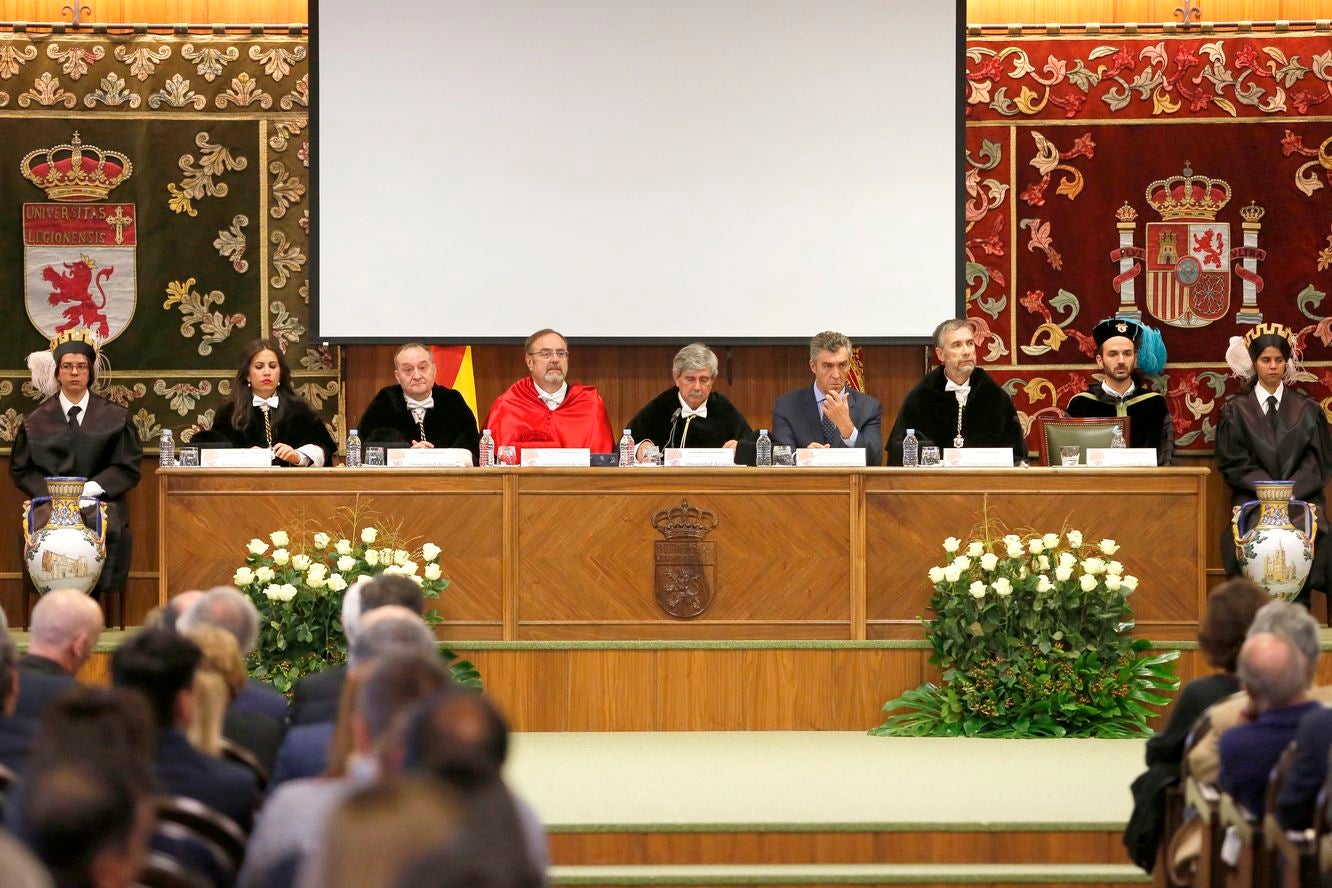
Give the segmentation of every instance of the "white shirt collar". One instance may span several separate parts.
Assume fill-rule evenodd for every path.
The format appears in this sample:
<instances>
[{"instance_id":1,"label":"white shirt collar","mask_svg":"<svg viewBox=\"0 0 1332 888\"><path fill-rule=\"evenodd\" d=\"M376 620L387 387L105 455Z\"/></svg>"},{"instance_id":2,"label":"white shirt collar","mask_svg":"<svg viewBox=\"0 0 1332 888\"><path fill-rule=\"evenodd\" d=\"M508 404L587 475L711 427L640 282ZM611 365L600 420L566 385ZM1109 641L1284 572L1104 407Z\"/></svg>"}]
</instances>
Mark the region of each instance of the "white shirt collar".
<instances>
[{"instance_id":1,"label":"white shirt collar","mask_svg":"<svg viewBox=\"0 0 1332 888\"><path fill-rule=\"evenodd\" d=\"M960 385L951 380L945 374L945 392L966 392L968 395L971 389L969 378L966 383Z\"/></svg>"},{"instance_id":2,"label":"white shirt collar","mask_svg":"<svg viewBox=\"0 0 1332 888\"><path fill-rule=\"evenodd\" d=\"M1127 391L1122 396L1120 394L1103 381L1102 386L1105 393L1112 398L1119 400L1126 399L1134 394L1136 388L1135 384L1131 382Z\"/></svg>"},{"instance_id":3,"label":"white shirt collar","mask_svg":"<svg viewBox=\"0 0 1332 888\"><path fill-rule=\"evenodd\" d=\"M677 397L681 406L681 418L687 418L693 416L703 418L707 418L707 403L706 399L697 409L692 408L687 404L682 396L677 391Z\"/></svg>"},{"instance_id":4,"label":"white shirt collar","mask_svg":"<svg viewBox=\"0 0 1332 888\"><path fill-rule=\"evenodd\" d=\"M266 399L260 397L256 395L252 395L252 406L257 407L267 406L271 409L277 409L279 405L279 398L276 392L273 395Z\"/></svg>"},{"instance_id":5,"label":"white shirt collar","mask_svg":"<svg viewBox=\"0 0 1332 888\"><path fill-rule=\"evenodd\" d=\"M430 409L434 407L433 395L430 396L423 400L419 401L415 400L411 396L405 395L406 404L409 410L420 409Z\"/></svg>"},{"instance_id":6,"label":"white shirt collar","mask_svg":"<svg viewBox=\"0 0 1332 888\"><path fill-rule=\"evenodd\" d=\"M71 407L77 406L81 409L76 420L80 425L87 414L87 409L90 402L90 391L86 389L81 400L77 402L70 401L61 389L59 394L59 398L64 415L68 416Z\"/></svg>"},{"instance_id":7,"label":"white shirt collar","mask_svg":"<svg viewBox=\"0 0 1332 888\"><path fill-rule=\"evenodd\" d=\"M556 392L552 393L547 392L539 386L535 387L538 396L551 411L558 409L564 401L568 391L568 383L564 381Z\"/></svg>"},{"instance_id":8,"label":"white shirt collar","mask_svg":"<svg viewBox=\"0 0 1332 888\"><path fill-rule=\"evenodd\" d=\"M1279 383L1275 391L1270 393L1260 385L1255 386L1254 392L1262 412L1266 413L1268 397L1276 397L1278 409L1279 409L1284 393L1284 381Z\"/></svg>"}]
</instances>

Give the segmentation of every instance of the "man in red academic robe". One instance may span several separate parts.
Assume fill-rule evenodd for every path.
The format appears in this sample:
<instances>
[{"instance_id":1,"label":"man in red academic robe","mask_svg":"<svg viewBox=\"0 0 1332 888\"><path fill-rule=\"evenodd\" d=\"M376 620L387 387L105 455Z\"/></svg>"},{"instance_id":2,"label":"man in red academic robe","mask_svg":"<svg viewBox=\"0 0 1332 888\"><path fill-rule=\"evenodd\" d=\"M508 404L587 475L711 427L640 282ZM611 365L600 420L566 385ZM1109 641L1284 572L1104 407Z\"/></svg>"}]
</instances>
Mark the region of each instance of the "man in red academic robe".
<instances>
[{"instance_id":1,"label":"man in red academic robe","mask_svg":"<svg viewBox=\"0 0 1332 888\"><path fill-rule=\"evenodd\" d=\"M491 430L496 446L514 445L519 451L525 448L548 447L587 448L594 453L608 453L614 451L614 439L604 403L596 388L588 385L570 384L566 381L569 354L567 342L562 335L552 329L545 329L531 335L525 343L526 362L530 375L516 382L496 399L484 425Z\"/></svg>"}]
</instances>

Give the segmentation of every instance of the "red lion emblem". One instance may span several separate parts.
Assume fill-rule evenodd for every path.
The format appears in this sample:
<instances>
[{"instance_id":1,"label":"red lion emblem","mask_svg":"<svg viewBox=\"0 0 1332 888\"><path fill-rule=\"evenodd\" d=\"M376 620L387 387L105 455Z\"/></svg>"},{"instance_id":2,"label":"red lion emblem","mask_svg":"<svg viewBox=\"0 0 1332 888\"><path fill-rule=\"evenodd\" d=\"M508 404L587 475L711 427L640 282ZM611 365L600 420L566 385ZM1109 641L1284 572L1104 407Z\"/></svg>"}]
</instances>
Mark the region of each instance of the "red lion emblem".
<instances>
[{"instance_id":1,"label":"red lion emblem","mask_svg":"<svg viewBox=\"0 0 1332 888\"><path fill-rule=\"evenodd\" d=\"M67 268L67 273L60 273L51 265L43 269L42 276L53 288L48 300L53 307L65 302L75 303L63 310L65 322L55 328L57 333L81 327L92 329L96 325L98 335L105 340L109 335L109 322L104 310L106 306L106 295L101 283L113 274L115 267L106 267L93 274L96 263L85 255L80 261L61 263ZM101 297L100 305L96 302L91 292L90 284L95 284Z\"/></svg>"}]
</instances>

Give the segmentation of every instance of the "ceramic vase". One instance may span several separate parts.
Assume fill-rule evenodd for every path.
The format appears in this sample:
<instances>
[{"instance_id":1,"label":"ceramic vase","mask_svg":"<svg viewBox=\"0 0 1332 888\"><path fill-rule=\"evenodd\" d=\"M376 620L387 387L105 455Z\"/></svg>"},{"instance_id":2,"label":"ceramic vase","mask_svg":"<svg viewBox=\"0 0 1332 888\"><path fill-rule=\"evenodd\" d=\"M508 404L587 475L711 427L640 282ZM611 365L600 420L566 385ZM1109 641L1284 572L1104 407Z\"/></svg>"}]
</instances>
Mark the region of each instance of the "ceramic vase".
<instances>
[{"instance_id":1,"label":"ceramic vase","mask_svg":"<svg viewBox=\"0 0 1332 888\"><path fill-rule=\"evenodd\" d=\"M106 552L105 539L106 504L98 502L95 528L86 524L80 509L80 497L86 478L54 477L46 479L49 494L50 514L45 524L33 530L34 508L44 502L44 498L26 501L23 508L24 556L29 574L39 593L44 594L55 588L74 589L88 594L95 586L105 563Z\"/></svg>"},{"instance_id":2,"label":"ceramic vase","mask_svg":"<svg viewBox=\"0 0 1332 888\"><path fill-rule=\"evenodd\" d=\"M1293 481L1262 481L1254 483L1259 499L1233 508L1232 527L1238 562L1244 575L1265 588L1273 598L1289 602L1298 595L1312 567L1314 556L1314 541L1317 530L1316 507L1302 501L1293 499ZM1301 527L1296 527L1292 522L1291 511L1301 511ZM1257 506L1257 517L1253 522L1247 521L1254 513Z\"/></svg>"}]
</instances>

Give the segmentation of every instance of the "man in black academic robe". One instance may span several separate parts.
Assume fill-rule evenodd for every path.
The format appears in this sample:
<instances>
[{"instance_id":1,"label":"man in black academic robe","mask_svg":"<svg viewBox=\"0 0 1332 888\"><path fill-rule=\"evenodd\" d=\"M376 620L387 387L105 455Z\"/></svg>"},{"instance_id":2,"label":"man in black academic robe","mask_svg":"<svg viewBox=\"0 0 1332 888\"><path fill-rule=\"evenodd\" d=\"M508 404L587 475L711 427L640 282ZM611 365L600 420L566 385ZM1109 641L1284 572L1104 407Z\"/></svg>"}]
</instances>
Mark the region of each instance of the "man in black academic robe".
<instances>
[{"instance_id":1,"label":"man in black academic robe","mask_svg":"<svg viewBox=\"0 0 1332 888\"><path fill-rule=\"evenodd\" d=\"M976 366L974 336L971 325L966 320L949 320L940 325L935 334L935 356L943 365L934 369L908 394L892 428L888 448L888 465L902 466L902 444L908 429L914 429L920 446L955 447L955 438L961 437L963 447L1010 447L1013 451L1015 465L1027 458L1025 435L1010 396L983 370Z\"/></svg>"},{"instance_id":2,"label":"man in black academic robe","mask_svg":"<svg viewBox=\"0 0 1332 888\"><path fill-rule=\"evenodd\" d=\"M701 343L693 343L681 349L673 360L672 373L674 384L644 406L627 425L641 455L646 445L655 444L659 449L688 447L701 448L738 448L743 441L745 448L736 461L753 464L753 431L745 419L726 397L712 390L719 365L715 353Z\"/></svg>"},{"instance_id":3,"label":"man in black academic robe","mask_svg":"<svg viewBox=\"0 0 1332 888\"><path fill-rule=\"evenodd\" d=\"M97 353L90 340L71 338L61 341L52 349L56 394L25 416L18 429L11 454L10 474L16 485L30 498L50 496L44 478L59 476L87 478L83 496L97 498L107 504L106 561L92 595L123 588L129 569L132 540L124 495L140 481L141 441L126 409L91 393ZM50 511L45 504L34 513L34 527L41 527ZM34 385L50 387L50 380L35 378L49 371L34 369ZM95 506L84 507L85 520L92 520Z\"/></svg>"},{"instance_id":4,"label":"man in black academic robe","mask_svg":"<svg viewBox=\"0 0 1332 888\"><path fill-rule=\"evenodd\" d=\"M413 343L399 348L394 359L396 384L382 388L367 407L356 428L363 441L413 447L456 448L469 450L475 465L479 455L479 438L476 417L461 394L455 390L436 384L436 368L430 350L424 346Z\"/></svg>"},{"instance_id":5,"label":"man in black academic robe","mask_svg":"<svg viewBox=\"0 0 1332 888\"><path fill-rule=\"evenodd\" d=\"M1097 345L1097 364L1105 374L1103 380L1091 380L1086 391L1074 394L1065 411L1071 417L1108 417L1125 416L1129 417L1129 447L1150 448L1157 450L1157 465L1170 465L1174 443L1173 421L1166 399L1152 388L1145 375L1138 370L1138 346L1147 331L1142 325L1126 318L1110 318L1099 323L1092 331Z\"/></svg>"}]
</instances>

